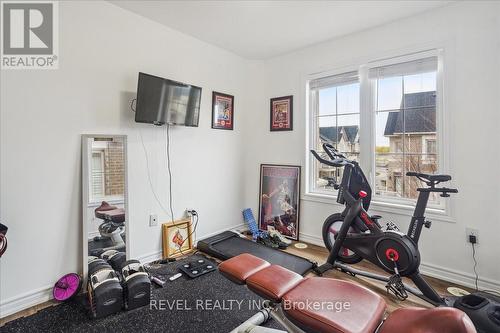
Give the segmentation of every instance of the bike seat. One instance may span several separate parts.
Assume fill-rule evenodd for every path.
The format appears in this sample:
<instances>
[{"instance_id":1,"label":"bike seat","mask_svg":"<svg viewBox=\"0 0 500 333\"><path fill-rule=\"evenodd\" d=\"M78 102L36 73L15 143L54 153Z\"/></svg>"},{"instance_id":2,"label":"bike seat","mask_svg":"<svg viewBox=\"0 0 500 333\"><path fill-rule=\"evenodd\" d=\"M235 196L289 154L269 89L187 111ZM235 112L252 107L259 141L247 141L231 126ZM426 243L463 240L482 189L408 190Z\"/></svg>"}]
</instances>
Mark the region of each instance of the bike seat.
<instances>
[{"instance_id":1,"label":"bike seat","mask_svg":"<svg viewBox=\"0 0 500 333\"><path fill-rule=\"evenodd\" d=\"M117 209L117 207L109 204L108 202L104 201L102 201L101 205L94 210L95 214L95 218L96 217L100 219L105 219L104 212L113 210Z\"/></svg>"},{"instance_id":2,"label":"bike seat","mask_svg":"<svg viewBox=\"0 0 500 333\"><path fill-rule=\"evenodd\" d=\"M407 172L406 175L409 176L416 176L414 177L425 179L432 182L444 182L449 181L451 180L451 176L442 174L429 174L413 172Z\"/></svg>"},{"instance_id":3,"label":"bike seat","mask_svg":"<svg viewBox=\"0 0 500 333\"><path fill-rule=\"evenodd\" d=\"M117 224L121 224L121 223L125 222L125 210L122 208L117 208L117 209L106 211L102 213L104 217L105 220L110 221Z\"/></svg>"},{"instance_id":4,"label":"bike seat","mask_svg":"<svg viewBox=\"0 0 500 333\"><path fill-rule=\"evenodd\" d=\"M101 205L95 209L95 216L100 219L110 221L116 223L123 223L125 220L125 211L123 208L119 208L108 203L104 201L103 201Z\"/></svg>"}]
</instances>

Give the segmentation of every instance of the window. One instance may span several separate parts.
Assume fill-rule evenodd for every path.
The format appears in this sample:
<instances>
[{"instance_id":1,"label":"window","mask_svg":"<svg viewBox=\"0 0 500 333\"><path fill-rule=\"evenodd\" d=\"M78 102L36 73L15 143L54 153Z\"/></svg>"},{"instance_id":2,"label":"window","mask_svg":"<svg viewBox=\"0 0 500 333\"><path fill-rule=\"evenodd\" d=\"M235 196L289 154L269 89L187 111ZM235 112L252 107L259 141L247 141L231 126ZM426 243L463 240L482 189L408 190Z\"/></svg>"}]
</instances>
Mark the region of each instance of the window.
<instances>
[{"instance_id":1,"label":"window","mask_svg":"<svg viewBox=\"0 0 500 333\"><path fill-rule=\"evenodd\" d=\"M437 152L436 139L434 138L432 139L426 139L426 153L429 154L436 154Z\"/></svg>"},{"instance_id":2,"label":"window","mask_svg":"<svg viewBox=\"0 0 500 333\"><path fill-rule=\"evenodd\" d=\"M417 188L421 186L420 182L414 177L406 177L406 171L413 171L435 173L438 168L436 151L430 152L422 147L424 142L434 141L434 149L436 141L436 101L437 61L436 57L431 57L414 61L373 68L370 71L369 76L373 83L375 123L375 194L381 196L416 199L418 195ZM392 187L376 186L389 178L397 179Z\"/></svg>"},{"instance_id":3,"label":"window","mask_svg":"<svg viewBox=\"0 0 500 333\"><path fill-rule=\"evenodd\" d=\"M92 156L91 185L92 183L91 189L93 198L97 198L104 197L105 193L105 188L104 165L104 150L96 150L98 149L92 151Z\"/></svg>"},{"instance_id":4,"label":"window","mask_svg":"<svg viewBox=\"0 0 500 333\"><path fill-rule=\"evenodd\" d=\"M361 65L357 71L324 77L315 78L309 81L310 135L310 147L322 153L321 146L326 142L333 144L340 151L358 161L372 184L375 200L394 203L402 203L414 200L418 197L417 188L422 185L416 178L405 176L408 171L431 173L439 173L439 126L438 121L440 85L438 71L439 51L432 51ZM333 180L339 180L340 171L322 165L313 159L309 169L310 177L309 192L331 194ZM440 205L439 196L431 196L430 205Z\"/></svg>"},{"instance_id":5,"label":"window","mask_svg":"<svg viewBox=\"0 0 500 333\"><path fill-rule=\"evenodd\" d=\"M124 172L124 149L123 142L119 141L100 141L96 140L92 142L91 150L92 152L92 159L90 163L89 196L89 203L95 203L104 200L123 200L124 196L125 181Z\"/></svg>"},{"instance_id":6,"label":"window","mask_svg":"<svg viewBox=\"0 0 500 333\"><path fill-rule=\"evenodd\" d=\"M359 143L360 113L360 86L358 80L357 73L353 72L319 79L311 82L310 87L311 91L314 96L315 113L314 118L316 136L314 149L321 154L325 154L322 148L323 143L332 144L336 149L345 154L352 159L357 160L360 152ZM315 167L316 173L314 183L315 189L322 191L332 191L334 183L339 181L342 176L342 169L333 168L316 162Z\"/></svg>"}]
</instances>

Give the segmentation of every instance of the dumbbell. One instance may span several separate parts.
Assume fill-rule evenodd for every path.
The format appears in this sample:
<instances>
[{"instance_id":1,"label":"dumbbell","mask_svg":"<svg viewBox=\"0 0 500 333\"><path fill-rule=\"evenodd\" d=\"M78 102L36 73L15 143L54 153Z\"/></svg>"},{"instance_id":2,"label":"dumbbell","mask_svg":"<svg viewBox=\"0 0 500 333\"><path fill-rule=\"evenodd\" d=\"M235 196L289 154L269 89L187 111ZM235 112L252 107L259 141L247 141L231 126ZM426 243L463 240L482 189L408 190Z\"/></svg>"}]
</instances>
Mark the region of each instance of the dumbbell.
<instances>
[{"instance_id":1,"label":"dumbbell","mask_svg":"<svg viewBox=\"0 0 500 333\"><path fill-rule=\"evenodd\" d=\"M123 278L122 282L125 302L125 307L130 310L139 307L144 306L150 303L151 291L151 282L148 274L139 260L129 260L122 263L120 270Z\"/></svg>"},{"instance_id":2,"label":"dumbbell","mask_svg":"<svg viewBox=\"0 0 500 333\"><path fill-rule=\"evenodd\" d=\"M88 295L91 311L91 315L95 318L101 318L113 313L119 312L123 306L123 289L120 283L119 277L112 267L103 259L95 258L89 264L89 275L87 286Z\"/></svg>"}]
</instances>

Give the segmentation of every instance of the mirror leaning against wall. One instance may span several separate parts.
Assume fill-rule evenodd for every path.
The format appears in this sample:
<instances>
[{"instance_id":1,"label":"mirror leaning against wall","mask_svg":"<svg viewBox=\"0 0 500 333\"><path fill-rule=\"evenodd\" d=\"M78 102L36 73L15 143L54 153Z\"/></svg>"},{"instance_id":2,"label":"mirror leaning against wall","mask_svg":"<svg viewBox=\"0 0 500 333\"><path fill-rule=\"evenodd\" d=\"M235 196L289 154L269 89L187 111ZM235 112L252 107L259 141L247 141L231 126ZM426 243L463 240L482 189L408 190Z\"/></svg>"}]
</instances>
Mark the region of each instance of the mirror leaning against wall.
<instances>
[{"instance_id":1,"label":"mirror leaning against wall","mask_svg":"<svg viewBox=\"0 0 500 333\"><path fill-rule=\"evenodd\" d=\"M82 185L83 237L83 276L87 277L89 265L95 257L112 256L121 262L127 259L127 182L126 135L82 135Z\"/></svg>"}]
</instances>

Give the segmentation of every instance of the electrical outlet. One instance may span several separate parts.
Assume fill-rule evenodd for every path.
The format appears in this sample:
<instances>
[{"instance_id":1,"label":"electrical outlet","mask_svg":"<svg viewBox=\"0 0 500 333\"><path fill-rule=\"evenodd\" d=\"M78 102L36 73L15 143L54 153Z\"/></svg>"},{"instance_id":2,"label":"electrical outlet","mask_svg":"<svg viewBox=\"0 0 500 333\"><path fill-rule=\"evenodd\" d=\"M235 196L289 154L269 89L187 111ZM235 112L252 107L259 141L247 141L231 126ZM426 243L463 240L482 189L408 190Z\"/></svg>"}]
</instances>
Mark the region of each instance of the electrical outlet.
<instances>
[{"instance_id":1,"label":"electrical outlet","mask_svg":"<svg viewBox=\"0 0 500 333\"><path fill-rule=\"evenodd\" d=\"M150 217L149 222L149 226L152 227L157 226L158 224L158 218L156 214L151 214Z\"/></svg>"},{"instance_id":2,"label":"electrical outlet","mask_svg":"<svg viewBox=\"0 0 500 333\"><path fill-rule=\"evenodd\" d=\"M192 215L192 214L191 212L195 209L190 208L186 208L185 211L186 216L188 216L188 217Z\"/></svg>"},{"instance_id":3,"label":"electrical outlet","mask_svg":"<svg viewBox=\"0 0 500 333\"><path fill-rule=\"evenodd\" d=\"M469 243L470 243L470 241L469 236L472 235L476 237L476 246L479 242L479 233L478 229L468 228L466 228L466 242Z\"/></svg>"}]
</instances>

